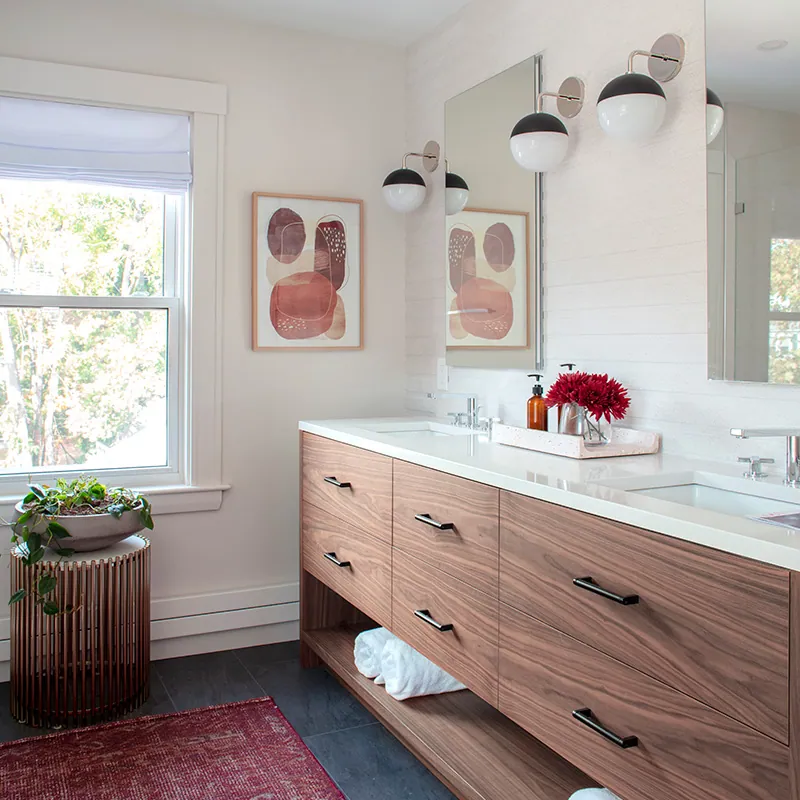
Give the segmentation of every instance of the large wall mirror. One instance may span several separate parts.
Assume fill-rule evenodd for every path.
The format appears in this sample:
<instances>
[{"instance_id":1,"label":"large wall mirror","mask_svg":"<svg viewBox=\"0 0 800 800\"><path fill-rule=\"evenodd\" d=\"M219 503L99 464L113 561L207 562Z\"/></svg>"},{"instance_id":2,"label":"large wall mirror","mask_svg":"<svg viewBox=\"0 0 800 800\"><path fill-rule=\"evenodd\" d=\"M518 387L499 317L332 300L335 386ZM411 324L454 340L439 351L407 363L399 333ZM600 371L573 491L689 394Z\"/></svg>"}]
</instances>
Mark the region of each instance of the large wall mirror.
<instances>
[{"instance_id":1,"label":"large wall mirror","mask_svg":"<svg viewBox=\"0 0 800 800\"><path fill-rule=\"evenodd\" d=\"M800 385L800 2L796 0L706 0L707 31L708 141L708 228L709 378Z\"/></svg>"},{"instance_id":2,"label":"large wall mirror","mask_svg":"<svg viewBox=\"0 0 800 800\"><path fill-rule=\"evenodd\" d=\"M450 172L461 177L470 188L467 207L446 216L446 324L447 362L452 366L537 369L542 363L541 244L541 178L523 169L514 161L508 141L516 122L535 110L535 99L541 88L541 58L533 57L447 101L445 108L445 154Z\"/></svg>"}]
</instances>

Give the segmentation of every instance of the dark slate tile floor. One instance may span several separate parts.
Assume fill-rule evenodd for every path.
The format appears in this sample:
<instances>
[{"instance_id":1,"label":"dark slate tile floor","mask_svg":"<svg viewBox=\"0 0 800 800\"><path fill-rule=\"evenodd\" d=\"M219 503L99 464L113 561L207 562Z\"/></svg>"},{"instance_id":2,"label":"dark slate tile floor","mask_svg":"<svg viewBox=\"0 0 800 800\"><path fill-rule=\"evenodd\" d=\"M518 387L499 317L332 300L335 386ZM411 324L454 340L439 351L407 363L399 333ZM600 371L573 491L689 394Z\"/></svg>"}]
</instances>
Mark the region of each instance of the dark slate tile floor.
<instances>
[{"instance_id":1,"label":"dark slate tile floor","mask_svg":"<svg viewBox=\"0 0 800 800\"><path fill-rule=\"evenodd\" d=\"M454 800L453 795L353 697L324 669L302 670L299 664L299 647L297 641L279 644L191 656L154 662L151 674L151 698L131 716L166 713L270 695L349 800ZM14 722L9 715L9 683L0 685L0 741L9 741L44 732Z\"/></svg>"}]
</instances>

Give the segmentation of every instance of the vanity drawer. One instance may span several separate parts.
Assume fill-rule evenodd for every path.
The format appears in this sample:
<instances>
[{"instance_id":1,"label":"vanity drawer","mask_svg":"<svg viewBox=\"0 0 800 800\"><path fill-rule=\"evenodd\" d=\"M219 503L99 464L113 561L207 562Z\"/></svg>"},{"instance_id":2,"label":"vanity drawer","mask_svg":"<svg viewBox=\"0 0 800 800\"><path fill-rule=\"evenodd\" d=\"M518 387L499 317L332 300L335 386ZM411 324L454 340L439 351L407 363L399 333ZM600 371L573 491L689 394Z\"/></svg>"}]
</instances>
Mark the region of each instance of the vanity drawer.
<instances>
[{"instance_id":1,"label":"vanity drawer","mask_svg":"<svg viewBox=\"0 0 800 800\"><path fill-rule=\"evenodd\" d=\"M392 462L390 458L324 438L303 433L302 444L302 492L303 500L325 510L391 544L392 484Z\"/></svg>"},{"instance_id":2,"label":"vanity drawer","mask_svg":"<svg viewBox=\"0 0 800 800\"><path fill-rule=\"evenodd\" d=\"M516 610L500 605L500 710L555 751L620 796L634 800L774 800L789 798L789 748L762 734ZM573 712L590 709L589 718L616 737L637 737L639 742L613 743L574 717Z\"/></svg>"},{"instance_id":3,"label":"vanity drawer","mask_svg":"<svg viewBox=\"0 0 800 800\"><path fill-rule=\"evenodd\" d=\"M393 541L394 545L495 597L498 591L498 539L499 489L401 461L394 461Z\"/></svg>"},{"instance_id":4,"label":"vanity drawer","mask_svg":"<svg viewBox=\"0 0 800 800\"><path fill-rule=\"evenodd\" d=\"M391 623L391 545L374 538L328 513L306 503L303 509L303 568L373 619L382 626L389 627ZM333 558L347 566L337 566Z\"/></svg>"},{"instance_id":5,"label":"vanity drawer","mask_svg":"<svg viewBox=\"0 0 800 800\"><path fill-rule=\"evenodd\" d=\"M505 491L501 493L500 570L500 600L696 698L781 742L788 743L789 633L789 573L783 570ZM575 585L574 579L589 579L618 598L593 593L591 584ZM638 603L622 604L621 598L638 595Z\"/></svg>"},{"instance_id":6,"label":"vanity drawer","mask_svg":"<svg viewBox=\"0 0 800 800\"><path fill-rule=\"evenodd\" d=\"M475 693L493 705L497 706L498 631L497 600L418 560L399 550L393 549L393 575L392 630L395 634L470 688ZM430 620L452 629L440 630L416 615L417 611L426 613Z\"/></svg>"}]
</instances>

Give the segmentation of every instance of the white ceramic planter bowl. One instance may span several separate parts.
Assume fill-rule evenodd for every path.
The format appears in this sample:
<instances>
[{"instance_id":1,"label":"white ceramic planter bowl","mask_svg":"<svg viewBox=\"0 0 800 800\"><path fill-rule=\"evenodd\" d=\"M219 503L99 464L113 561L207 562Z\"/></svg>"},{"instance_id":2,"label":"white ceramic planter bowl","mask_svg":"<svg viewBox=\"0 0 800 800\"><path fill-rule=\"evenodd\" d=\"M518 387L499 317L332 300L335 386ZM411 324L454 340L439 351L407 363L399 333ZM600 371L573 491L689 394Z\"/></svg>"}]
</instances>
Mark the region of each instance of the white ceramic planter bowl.
<instances>
[{"instance_id":1,"label":"white ceramic planter bowl","mask_svg":"<svg viewBox=\"0 0 800 800\"><path fill-rule=\"evenodd\" d=\"M56 551L60 548L70 549L79 552L89 552L106 548L144 529L139 510L125 511L118 519L107 513L102 514L75 516L60 516L56 519L70 534L69 538L54 539L50 547ZM21 501L15 507L14 522L23 514L23 505ZM44 534L48 522L42 522L33 531Z\"/></svg>"}]
</instances>

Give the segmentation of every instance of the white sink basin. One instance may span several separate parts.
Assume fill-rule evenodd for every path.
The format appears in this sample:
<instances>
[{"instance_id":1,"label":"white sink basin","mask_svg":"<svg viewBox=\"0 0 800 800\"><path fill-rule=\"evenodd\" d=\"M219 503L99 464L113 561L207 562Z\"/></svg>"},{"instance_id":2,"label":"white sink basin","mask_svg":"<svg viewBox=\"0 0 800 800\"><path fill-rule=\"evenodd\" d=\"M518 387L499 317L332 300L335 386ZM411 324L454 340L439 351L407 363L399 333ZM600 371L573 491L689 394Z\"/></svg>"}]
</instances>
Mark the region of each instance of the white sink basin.
<instances>
[{"instance_id":1,"label":"white sink basin","mask_svg":"<svg viewBox=\"0 0 800 800\"><path fill-rule=\"evenodd\" d=\"M465 428L460 428L450 424L428 420L411 420L406 422L402 421L391 421L383 423L377 423L365 424L361 427L365 430L383 435L394 436L432 437L474 435L480 432Z\"/></svg>"},{"instance_id":2,"label":"white sink basin","mask_svg":"<svg viewBox=\"0 0 800 800\"><path fill-rule=\"evenodd\" d=\"M744 517L752 517L775 513L800 512L800 489L776 484L704 472L687 472L643 477L613 479L599 482L604 486L711 511Z\"/></svg>"}]
</instances>

